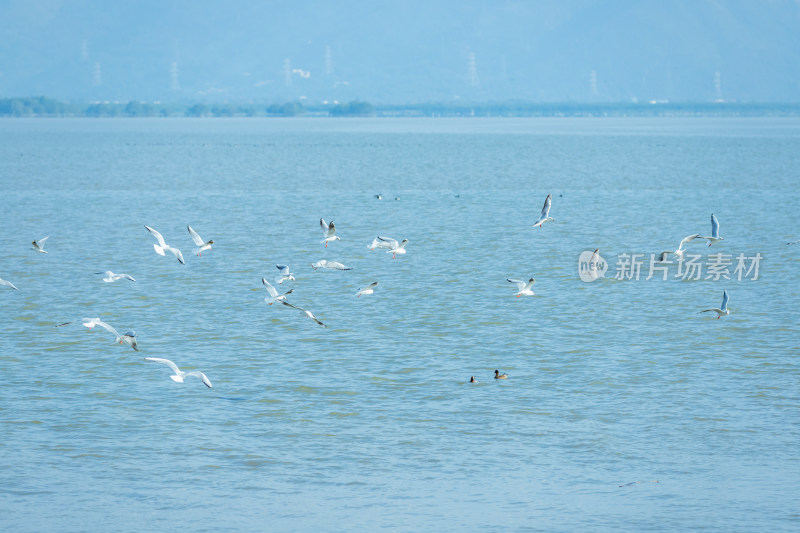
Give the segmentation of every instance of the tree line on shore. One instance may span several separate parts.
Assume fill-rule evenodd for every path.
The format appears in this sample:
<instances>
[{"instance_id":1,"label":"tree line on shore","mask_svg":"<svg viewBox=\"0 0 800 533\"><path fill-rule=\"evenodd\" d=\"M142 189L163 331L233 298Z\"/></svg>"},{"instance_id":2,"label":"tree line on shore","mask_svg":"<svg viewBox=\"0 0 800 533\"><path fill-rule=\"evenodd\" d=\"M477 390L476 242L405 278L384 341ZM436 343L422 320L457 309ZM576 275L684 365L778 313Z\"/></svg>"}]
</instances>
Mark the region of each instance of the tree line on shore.
<instances>
[{"instance_id":1,"label":"tree line on shore","mask_svg":"<svg viewBox=\"0 0 800 533\"><path fill-rule=\"evenodd\" d=\"M536 117L671 116L800 116L800 103L740 103L732 102L670 103L666 102L540 103L519 101L480 103L429 103L375 106L368 102L358 100L345 103L311 105L300 101L270 104L195 103L191 104L129 101L119 102L68 103L41 96L21 98L0 98L0 117L261 117L294 117L307 116L362 117L380 116L387 117L458 117L467 116L490 117Z\"/></svg>"}]
</instances>

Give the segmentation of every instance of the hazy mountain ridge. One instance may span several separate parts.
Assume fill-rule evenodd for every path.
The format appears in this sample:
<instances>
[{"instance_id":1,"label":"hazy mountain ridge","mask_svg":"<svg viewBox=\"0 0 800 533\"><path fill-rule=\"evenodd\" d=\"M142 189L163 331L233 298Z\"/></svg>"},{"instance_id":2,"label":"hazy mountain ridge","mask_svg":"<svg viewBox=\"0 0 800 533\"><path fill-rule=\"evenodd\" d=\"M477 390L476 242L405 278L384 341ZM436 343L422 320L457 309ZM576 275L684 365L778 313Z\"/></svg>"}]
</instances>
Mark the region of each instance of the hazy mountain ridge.
<instances>
[{"instance_id":1,"label":"hazy mountain ridge","mask_svg":"<svg viewBox=\"0 0 800 533\"><path fill-rule=\"evenodd\" d=\"M227 101L348 101L358 98L379 103L527 100L532 101L708 101L718 99L744 101L798 101L800 93L800 3L788 0L765 2L716 2L712 0L527 2L467 0L454 9L449 2L416 0L385 5L361 0L292 2L238 2L231 6L216 2L155 2L108 3L96 1L14 0L0 4L0 97L42 95L66 100Z\"/></svg>"}]
</instances>

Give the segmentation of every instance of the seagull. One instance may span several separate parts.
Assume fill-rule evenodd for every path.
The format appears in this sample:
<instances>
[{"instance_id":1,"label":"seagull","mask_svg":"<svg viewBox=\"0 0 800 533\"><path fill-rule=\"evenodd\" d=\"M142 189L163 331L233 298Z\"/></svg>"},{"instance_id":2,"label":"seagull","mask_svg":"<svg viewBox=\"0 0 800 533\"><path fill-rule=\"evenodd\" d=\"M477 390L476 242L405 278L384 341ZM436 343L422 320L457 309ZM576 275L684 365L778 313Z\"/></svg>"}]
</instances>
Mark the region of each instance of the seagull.
<instances>
[{"instance_id":1,"label":"seagull","mask_svg":"<svg viewBox=\"0 0 800 533\"><path fill-rule=\"evenodd\" d=\"M543 223L549 221L554 221L554 219L548 215L551 207L552 198L550 193L548 195L543 206L539 219L534 223L533 227L537 227L537 226L541 228Z\"/></svg>"},{"instance_id":2,"label":"seagull","mask_svg":"<svg viewBox=\"0 0 800 533\"><path fill-rule=\"evenodd\" d=\"M336 270L351 270L352 268L344 265L338 262L323 260L310 264L316 271L318 268L322 268Z\"/></svg>"},{"instance_id":3,"label":"seagull","mask_svg":"<svg viewBox=\"0 0 800 533\"><path fill-rule=\"evenodd\" d=\"M99 326L105 329L115 335L115 344L121 344L124 342L131 346L134 350L138 351L136 344L134 332L129 332L121 336L116 329L98 318L83 318L79 321L86 327L90 329L94 328L95 326ZM55 327L60 327L71 324L78 321L76 320L56 325Z\"/></svg>"},{"instance_id":4,"label":"seagull","mask_svg":"<svg viewBox=\"0 0 800 533\"><path fill-rule=\"evenodd\" d=\"M136 339L136 333L132 330L121 335L118 341L118 344L122 344L123 342L127 344L132 347L136 351L138 351L138 347Z\"/></svg>"},{"instance_id":5,"label":"seagull","mask_svg":"<svg viewBox=\"0 0 800 533\"><path fill-rule=\"evenodd\" d=\"M509 282L517 284L518 291L515 297L519 297L523 295L530 296L534 296L535 294L531 289L532 285L536 282L532 276L527 282L519 280L507 278L508 283Z\"/></svg>"},{"instance_id":6,"label":"seagull","mask_svg":"<svg viewBox=\"0 0 800 533\"><path fill-rule=\"evenodd\" d=\"M278 294L277 290L266 280L266 278L262 277L262 281L270 297L266 297L265 301L270 305L277 301L285 300L287 295L293 292L293 288L282 294Z\"/></svg>"},{"instance_id":7,"label":"seagull","mask_svg":"<svg viewBox=\"0 0 800 533\"><path fill-rule=\"evenodd\" d=\"M787 245L792 245L800 243L800 240L797 241L789 242L788 241Z\"/></svg>"},{"instance_id":8,"label":"seagull","mask_svg":"<svg viewBox=\"0 0 800 533\"><path fill-rule=\"evenodd\" d=\"M708 240L708 246L710 246L715 242L725 239L719 236L719 223L717 219L714 214L711 214L711 237L699 237Z\"/></svg>"},{"instance_id":9,"label":"seagull","mask_svg":"<svg viewBox=\"0 0 800 533\"><path fill-rule=\"evenodd\" d=\"M172 247L166 244L164 239L162 235L157 231L149 226L145 225L145 228L157 239L158 243L153 245L155 250L158 255L165 256L165 250L172 252L181 264L185 264L182 253L179 249Z\"/></svg>"},{"instance_id":10,"label":"seagull","mask_svg":"<svg viewBox=\"0 0 800 533\"><path fill-rule=\"evenodd\" d=\"M287 265L276 265L280 273L280 277L275 279L277 283L281 284L285 281L291 281L295 280L295 278Z\"/></svg>"},{"instance_id":11,"label":"seagull","mask_svg":"<svg viewBox=\"0 0 800 533\"><path fill-rule=\"evenodd\" d=\"M405 246L408 242L408 239L403 239L400 243L395 239L378 236L373 242L370 249L374 249L376 246L382 248L388 248L387 253L392 253L393 259L396 258L396 254L406 254ZM376 240L379 243L376 245Z\"/></svg>"},{"instance_id":12,"label":"seagull","mask_svg":"<svg viewBox=\"0 0 800 533\"><path fill-rule=\"evenodd\" d=\"M477 381L474 376L471 376L470 380L468 381L471 383L478 383L478 379Z\"/></svg>"},{"instance_id":13,"label":"seagull","mask_svg":"<svg viewBox=\"0 0 800 533\"><path fill-rule=\"evenodd\" d=\"M374 289L378 284L379 283L376 281L371 283L371 284L364 288L359 289L356 295L358 298L362 295L367 295L372 294L374 293Z\"/></svg>"},{"instance_id":14,"label":"seagull","mask_svg":"<svg viewBox=\"0 0 800 533\"><path fill-rule=\"evenodd\" d=\"M182 371L177 367L177 365L170 360L161 358L154 358L146 357L145 360L168 365L174 374L169 376L172 380L179 383L183 383L185 378L189 376L194 376L201 380L208 388L212 388L212 385L210 381L204 373L199 371L192 371L188 372Z\"/></svg>"},{"instance_id":15,"label":"seagull","mask_svg":"<svg viewBox=\"0 0 800 533\"><path fill-rule=\"evenodd\" d=\"M684 245L698 238L704 238L698 234L694 234L684 238L680 241L678 249L674 251L665 251L660 254L659 258L659 262L663 262L667 261L668 254L673 253L680 258L683 258L685 252Z\"/></svg>"},{"instance_id":16,"label":"seagull","mask_svg":"<svg viewBox=\"0 0 800 533\"><path fill-rule=\"evenodd\" d=\"M321 243L324 243L327 249L328 242L336 240L341 240L340 237L335 235L336 229L333 222L327 223L321 217L320 221L320 225L323 231L325 238Z\"/></svg>"},{"instance_id":17,"label":"seagull","mask_svg":"<svg viewBox=\"0 0 800 533\"><path fill-rule=\"evenodd\" d=\"M205 241L196 233L190 225L188 225L187 228L190 235L194 242L198 247L196 250L196 255L201 257L201 253L206 250L209 250L213 247L210 245L214 244L214 240Z\"/></svg>"},{"instance_id":18,"label":"seagull","mask_svg":"<svg viewBox=\"0 0 800 533\"><path fill-rule=\"evenodd\" d=\"M0 279L0 285L9 287L10 288L15 290L19 290L17 287L10 282L1 278Z\"/></svg>"},{"instance_id":19,"label":"seagull","mask_svg":"<svg viewBox=\"0 0 800 533\"><path fill-rule=\"evenodd\" d=\"M728 315L731 313L727 306L729 299L728 295L727 290L723 290L723 296L722 303L720 308L715 308L705 309L700 312L705 312L712 311L717 314L717 319L721 318L721 316Z\"/></svg>"},{"instance_id":20,"label":"seagull","mask_svg":"<svg viewBox=\"0 0 800 533\"><path fill-rule=\"evenodd\" d=\"M45 241L50 237L48 236L45 237L40 239L32 241L32 246L33 250L34 250L41 253L47 253L44 249L44 247Z\"/></svg>"},{"instance_id":21,"label":"seagull","mask_svg":"<svg viewBox=\"0 0 800 533\"><path fill-rule=\"evenodd\" d=\"M322 322L314 315L309 311L303 308L294 305L285 300L281 300L281 303L287 306L298 310L305 314L309 319L314 320L318 324L326 328L329 327Z\"/></svg>"},{"instance_id":22,"label":"seagull","mask_svg":"<svg viewBox=\"0 0 800 533\"><path fill-rule=\"evenodd\" d=\"M507 379L508 377L509 376L505 373L501 374L500 375L498 370L495 370L495 379Z\"/></svg>"},{"instance_id":23,"label":"seagull","mask_svg":"<svg viewBox=\"0 0 800 533\"><path fill-rule=\"evenodd\" d=\"M104 272L96 272L96 274L106 275L103 279L104 282L113 282L120 279L127 279L134 282L136 281L134 278L127 274L116 274L111 271L106 271Z\"/></svg>"}]
</instances>

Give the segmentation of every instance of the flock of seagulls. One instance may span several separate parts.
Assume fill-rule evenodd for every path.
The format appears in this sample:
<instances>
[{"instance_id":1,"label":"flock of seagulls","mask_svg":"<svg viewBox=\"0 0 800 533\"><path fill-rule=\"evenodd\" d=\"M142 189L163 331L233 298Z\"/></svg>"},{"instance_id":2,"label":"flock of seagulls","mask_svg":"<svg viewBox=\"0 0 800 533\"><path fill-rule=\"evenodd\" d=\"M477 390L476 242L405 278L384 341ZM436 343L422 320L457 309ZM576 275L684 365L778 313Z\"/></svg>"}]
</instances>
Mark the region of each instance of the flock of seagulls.
<instances>
[{"instance_id":1,"label":"flock of seagulls","mask_svg":"<svg viewBox=\"0 0 800 533\"><path fill-rule=\"evenodd\" d=\"M56 328L78 323L91 330L97 326L113 334L115 343L129 345L133 350L139 351L135 332L131 331L121 334L112 326L98 318L82 318L58 324ZM720 226L716 216L711 214L711 232L709 236L702 236L698 233L682 238L676 250L661 252L659 261L667 261L670 254L683 259L688 244L698 239L707 241L708 246L723 240L719 233ZM262 281L267 293L264 301L270 305L277 303L301 312L304 316L323 327L329 327L310 311L288 301L287 296L293 293L294 288L281 293L263 276ZM396 257L407 253L408 239L399 240L378 235L368 246L369 250L382 249ZM186 264L181 250L167 243L161 233L146 224L145 229L157 240L152 246L158 255L164 256L169 251L181 264ZM198 377L207 387L212 388L211 382L204 373L198 371L182 372L171 360L148 357L144 360L165 364L170 367L173 373L169 378L182 383L187 376ZM516 297L535 296L532 288L536 280L532 276L526 281L507 277L507 281L516 285ZM330 243L340 240L333 221L327 222L322 217L319 222L325 238L320 242L327 248ZM204 240L190 225L187 230L196 247L195 252L197 256L213 248L214 240ZM541 228L544 223L555 221L550 215L552 195L548 194L540 214L533 226ZM321 260L310 264L314 270L321 269L340 271L353 270L337 261ZM102 281L110 283L120 280L136 281L131 275L108 270L95 273L103 276ZM715 312L718 319L730 314L728 292L724 289L721 307L705 309L699 312ZM288 265L277 264L278 276L274 281L278 284L296 280ZM356 297L374 294L379 282L374 281L356 292ZM32 241L32 247L36 252L45 253L44 246L49 236ZM0 285L15 290L20 290L12 283L0 277ZM495 379L508 379L507 375L495 370ZM476 383L476 379L472 375L469 382ZM592 254L599 257L599 249ZM800 241L786 243L797 245Z\"/></svg>"}]
</instances>

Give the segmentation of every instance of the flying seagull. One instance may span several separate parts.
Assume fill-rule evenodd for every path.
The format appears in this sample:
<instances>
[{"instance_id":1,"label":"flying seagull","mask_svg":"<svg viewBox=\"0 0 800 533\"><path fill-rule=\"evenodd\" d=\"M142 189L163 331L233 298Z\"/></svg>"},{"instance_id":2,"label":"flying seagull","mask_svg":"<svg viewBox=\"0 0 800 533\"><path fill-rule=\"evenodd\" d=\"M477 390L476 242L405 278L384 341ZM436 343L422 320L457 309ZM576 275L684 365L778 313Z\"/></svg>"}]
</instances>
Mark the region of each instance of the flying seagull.
<instances>
[{"instance_id":1,"label":"flying seagull","mask_svg":"<svg viewBox=\"0 0 800 533\"><path fill-rule=\"evenodd\" d=\"M289 266L285 265L276 265L276 267L279 271L279 277L275 279L277 283L281 284L285 281L293 281L296 279L291 272Z\"/></svg>"},{"instance_id":2,"label":"flying seagull","mask_svg":"<svg viewBox=\"0 0 800 533\"><path fill-rule=\"evenodd\" d=\"M201 238L199 234L188 224L187 228L190 235L193 241L198 247L195 252L197 256L201 256L201 253L206 250L209 250L213 247L210 245L214 244L214 240L205 241Z\"/></svg>"},{"instance_id":3,"label":"flying seagull","mask_svg":"<svg viewBox=\"0 0 800 533\"><path fill-rule=\"evenodd\" d=\"M335 270L351 270L351 267L347 267L339 262L323 260L319 261L310 265L316 270L320 268L330 269Z\"/></svg>"},{"instance_id":4,"label":"flying seagull","mask_svg":"<svg viewBox=\"0 0 800 533\"><path fill-rule=\"evenodd\" d=\"M34 250L41 253L47 253L44 249L44 245L49 236L45 236L47 237L41 238L42 239L32 241L32 246L33 250Z\"/></svg>"},{"instance_id":5,"label":"flying seagull","mask_svg":"<svg viewBox=\"0 0 800 533\"><path fill-rule=\"evenodd\" d=\"M722 303L720 308L715 308L705 309L700 312L707 312L712 311L717 314L717 319L721 318L721 316L729 315L730 311L727 306L729 299L728 295L727 290L723 290L723 296Z\"/></svg>"},{"instance_id":6,"label":"flying seagull","mask_svg":"<svg viewBox=\"0 0 800 533\"><path fill-rule=\"evenodd\" d=\"M708 246L711 246L713 243L725 239L719 236L719 223L717 219L714 214L711 214L711 236L703 237L698 237L700 238L708 240Z\"/></svg>"},{"instance_id":7,"label":"flying seagull","mask_svg":"<svg viewBox=\"0 0 800 533\"><path fill-rule=\"evenodd\" d=\"M282 294L278 294L277 290L266 280L266 278L262 277L262 283L265 287L270 297L265 297L265 301L270 305L271 305L277 301L285 300L287 295L293 292L294 289L290 289L290 290Z\"/></svg>"},{"instance_id":8,"label":"flying seagull","mask_svg":"<svg viewBox=\"0 0 800 533\"><path fill-rule=\"evenodd\" d=\"M164 256L166 251L170 251L178 260L181 264L185 264L182 253L179 249L172 247L166 244L164 239L162 235L157 231L149 226L145 225L145 228L157 239L158 243L153 245L155 250L157 254Z\"/></svg>"},{"instance_id":9,"label":"flying seagull","mask_svg":"<svg viewBox=\"0 0 800 533\"><path fill-rule=\"evenodd\" d=\"M186 377L193 376L201 380L208 388L212 388L212 385L210 381L204 373L199 371L192 371L188 372L182 371L177 367L177 365L170 360L161 358L152 358L148 357L144 360L155 362L169 366L173 373L170 377L174 382L183 383Z\"/></svg>"},{"instance_id":10,"label":"flying seagull","mask_svg":"<svg viewBox=\"0 0 800 533\"><path fill-rule=\"evenodd\" d=\"M516 297L519 297L523 295L528 296L534 296L535 294L531 289L533 284L535 283L535 279L532 276L527 282L525 281L513 279L508 278L507 281L513 283L517 285L518 292L516 293Z\"/></svg>"},{"instance_id":11,"label":"flying seagull","mask_svg":"<svg viewBox=\"0 0 800 533\"><path fill-rule=\"evenodd\" d=\"M364 288L362 288L357 291L356 296L359 297L362 295L367 295L372 294L374 293L374 289L379 283L376 281L371 283L371 284Z\"/></svg>"},{"instance_id":12,"label":"flying seagull","mask_svg":"<svg viewBox=\"0 0 800 533\"><path fill-rule=\"evenodd\" d=\"M690 235L684 238L680 241L678 249L674 251L665 251L660 254L659 258L659 262L663 262L667 261L668 254L673 253L679 258L683 258L685 252L684 245L698 238L702 238L699 233L698 234Z\"/></svg>"},{"instance_id":13,"label":"flying seagull","mask_svg":"<svg viewBox=\"0 0 800 533\"><path fill-rule=\"evenodd\" d=\"M98 318L82 318L82 319L71 321L56 325L55 327L62 327L79 321L87 328L92 329L96 326L100 326L115 335L115 344L122 344L123 342L127 344L137 351L138 349L135 337L135 332L128 332L122 335L112 326Z\"/></svg>"},{"instance_id":14,"label":"flying seagull","mask_svg":"<svg viewBox=\"0 0 800 533\"><path fill-rule=\"evenodd\" d=\"M554 219L549 216L552 200L551 194L548 194L545 201L539 218L533 225L533 227L537 227L537 226L541 228L543 223L549 221L554 221Z\"/></svg>"},{"instance_id":15,"label":"flying seagull","mask_svg":"<svg viewBox=\"0 0 800 533\"><path fill-rule=\"evenodd\" d=\"M327 224L323 218L321 218L320 223L325 239L320 243L324 243L327 248L329 242L336 240L341 240L340 237L335 235L336 230L333 221Z\"/></svg>"},{"instance_id":16,"label":"flying seagull","mask_svg":"<svg viewBox=\"0 0 800 533\"><path fill-rule=\"evenodd\" d=\"M378 236L373 241L369 249L372 250L376 248L386 248L388 253L392 253L393 259L396 258L396 254L406 254L405 246L408 242L408 239L403 239L400 243L395 239Z\"/></svg>"},{"instance_id":17,"label":"flying seagull","mask_svg":"<svg viewBox=\"0 0 800 533\"><path fill-rule=\"evenodd\" d=\"M107 271L103 272L97 272L94 274L100 274L106 277L102 278L104 282L114 282L120 279L127 279L134 282L136 281L134 278L127 274L116 274L111 271Z\"/></svg>"}]
</instances>

